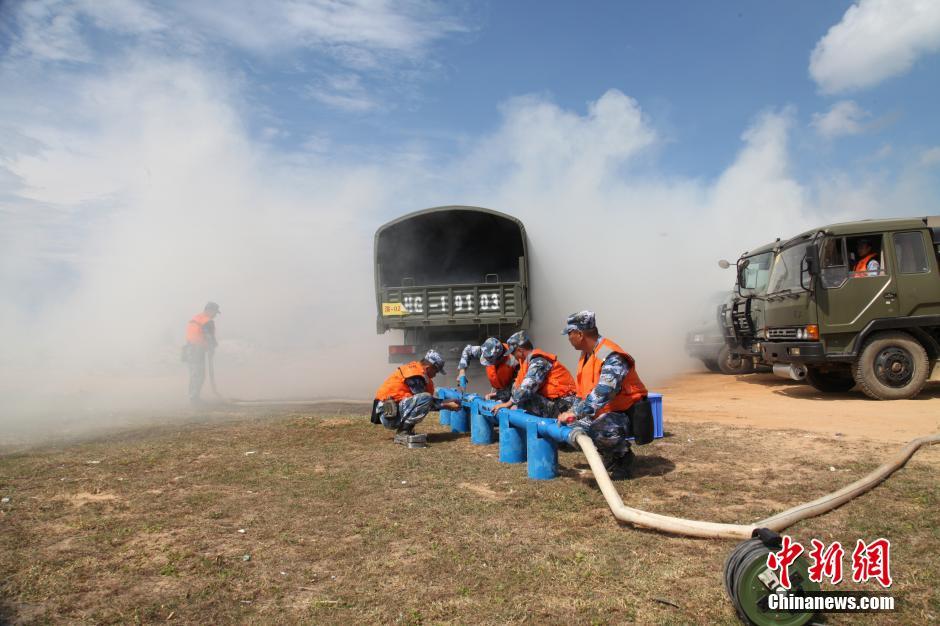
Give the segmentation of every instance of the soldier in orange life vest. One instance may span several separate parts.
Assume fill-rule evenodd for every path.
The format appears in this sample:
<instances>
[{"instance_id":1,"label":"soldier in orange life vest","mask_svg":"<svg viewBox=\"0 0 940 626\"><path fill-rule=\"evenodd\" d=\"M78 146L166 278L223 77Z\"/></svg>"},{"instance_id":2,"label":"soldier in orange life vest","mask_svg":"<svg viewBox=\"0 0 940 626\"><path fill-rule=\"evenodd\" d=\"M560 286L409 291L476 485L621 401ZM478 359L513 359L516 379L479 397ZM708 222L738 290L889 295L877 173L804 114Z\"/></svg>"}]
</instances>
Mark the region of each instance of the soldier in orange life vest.
<instances>
[{"instance_id":1,"label":"soldier in orange life vest","mask_svg":"<svg viewBox=\"0 0 940 626\"><path fill-rule=\"evenodd\" d=\"M857 243L856 251L858 260L854 268L853 277L877 276L880 271L880 264L878 259L878 255L873 249L868 239L860 239Z\"/></svg>"},{"instance_id":2,"label":"soldier in orange life vest","mask_svg":"<svg viewBox=\"0 0 940 626\"><path fill-rule=\"evenodd\" d=\"M638 377L633 358L615 343L599 334L593 311L583 311L568 317L564 331L574 348L581 351L576 379L578 400L572 410L559 416L559 422L571 424L581 428L590 436L603 459L612 479L627 478L634 456L628 439L631 435L630 419L627 413L633 404L647 396L647 389Z\"/></svg>"},{"instance_id":3,"label":"soldier in orange life vest","mask_svg":"<svg viewBox=\"0 0 940 626\"><path fill-rule=\"evenodd\" d=\"M208 302L205 306L203 312L194 316L188 323L186 333L186 359L189 365L190 376L189 389L190 404L197 405L201 403L201 390L205 380L207 358L212 358L214 351L218 344L216 339L214 318L221 312L218 304L214 302Z\"/></svg>"},{"instance_id":4,"label":"soldier in orange life vest","mask_svg":"<svg viewBox=\"0 0 940 626\"><path fill-rule=\"evenodd\" d=\"M554 418L570 409L576 401L576 383L569 370L557 359L556 355L536 349L525 330L516 332L506 340L513 355L521 365L509 400L493 406L493 411L512 406L541 417Z\"/></svg>"},{"instance_id":5,"label":"soldier in orange life vest","mask_svg":"<svg viewBox=\"0 0 940 626\"><path fill-rule=\"evenodd\" d=\"M444 373L444 359L438 352L431 350L419 361L414 361L399 367L386 379L376 392L373 405L372 423L381 423L387 428L396 430L395 442L407 444L409 436L414 435L414 427L424 419L430 411L443 409L458 410L460 406L456 401L445 401L434 397L434 387L433 378L439 373ZM385 403L393 403L388 408Z\"/></svg>"},{"instance_id":6,"label":"soldier in orange life vest","mask_svg":"<svg viewBox=\"0 0 940 626\"><path fill-rule=\"evenodd\" d=\"M485 395L485 399L509 400L512 387L519 368L519 363L513 358L507 345L502 343L498 338L490 337L481 346L467 345L463 350L458 366L458 386L466 390L467 381L466 372L470 358L479 358L480 362L484 367L492 388L492 392Z\"/></svg>"}]
</instances>

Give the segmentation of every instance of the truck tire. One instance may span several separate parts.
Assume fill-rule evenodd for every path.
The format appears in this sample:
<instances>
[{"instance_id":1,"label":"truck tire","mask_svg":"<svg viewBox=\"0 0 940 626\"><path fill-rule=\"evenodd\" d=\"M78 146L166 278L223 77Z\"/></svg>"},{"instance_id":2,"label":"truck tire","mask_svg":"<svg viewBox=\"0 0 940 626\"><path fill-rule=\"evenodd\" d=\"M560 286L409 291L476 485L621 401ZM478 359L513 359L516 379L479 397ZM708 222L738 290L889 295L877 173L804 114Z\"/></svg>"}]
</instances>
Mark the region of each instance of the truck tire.
<instances>
[{"instance_id":1,"label":"truck tire","mask_svg":"<svg viewBox=\"0 0 940 626\"><path fill-rule=\"evenodd\" d=\"M717 361L708 359L702 359L702 362L707 369L711 372L717 373L721 371Z\"/></svg>"},{"instance_id":2,"label":"truck tire","mask_svg":"<svg viewBox=\"0 0 940 626\"><path fill-rule=\"evenodd\" d=\"M865 394L874 399L884 400L910 399L917 395L922 389L929 375L927 353L923 346L909 334L897 331L890 331L876 334L866 341L853 368L854 379Z\"/></svg>"},{"instance_id":3,"label":"truck tire","mask_svg":"<svg viewBox=\"0 0 940 626\"><path fill-rule=\"evenodd\" d=\"M826 393L839 393L846 392L855 387L856 383L851 369L847 368L843 370L831 371L824 371L819 368L807 367L806 381L817 390Z\"/></svg>"},{"instance_id":4,"label":"truck tire","mask_svg":"<svg viewBox=\"0 0 940 626\"><path fill-rule=\"evenodd\" d=\"M741 375L753 373L753 362L751 358L738 355L731 352L730 348L726 345L721 348L718 359L718 365L721 372L727 375Z\"/></svg>"}]
</instances>

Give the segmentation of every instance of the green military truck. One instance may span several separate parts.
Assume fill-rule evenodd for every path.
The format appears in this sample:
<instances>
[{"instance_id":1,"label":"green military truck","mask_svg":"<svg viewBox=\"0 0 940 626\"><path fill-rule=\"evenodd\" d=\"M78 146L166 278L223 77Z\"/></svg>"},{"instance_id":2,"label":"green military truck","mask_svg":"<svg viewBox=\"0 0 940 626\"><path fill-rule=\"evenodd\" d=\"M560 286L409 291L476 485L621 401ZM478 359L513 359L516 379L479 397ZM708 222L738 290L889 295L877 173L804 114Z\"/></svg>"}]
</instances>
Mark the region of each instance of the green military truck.
<instances>
[{"instance_id":1,"label":"green military truck","mask_svg":"<svg viewBox=\"0 0 940 626\"><path fill-rule=\"evenodd\" d=\"M528 328L530 322L527 241L524 225L514 217L485 208L466 206L443 206L410 213L383 225L376 231L374 241L374 268L377 314L377 333L402 330L402 341L388 347L389 362L408 362L433 347L443 353L449 364L455 364L463 347L469 343L478 344L491 335L504 339L514 332Z\"/></svg>"},{"instance_id":2,"label":"green military truck","mask_svg":"<svg viewBox=\"0 0 940 626\"><path fill-rule=\"evenodd\" d=\"M721 312L720 318L729 355L728 359L729 363L737 363L740 373L749 373L758 365L763 363L763 356L761 350L761 342L764 338L764 298L776 249L780 240L743 253L739 258L736 265L735 295Z\"/></svg>"},{"instance_id":3,"label":"green military truck","mask_svg":"<svg viewBox=\"0 0 940 626\"><path fill-rule=\"evenodd\" d=\"M859 221L833 225L807 231L781 245L770 274L765 303L766 340L761 344L765 360L774 363L774 373L794 376L796 368L805 367L807 381L822 392L847 391L856 385L871 398L886 400L912 398L920 392L928 380L940 380L940 274L937 267L940 250L940 217Z\"/></svg>"},{"instance_id":4,"label":"green military truck","mask_svg":"<svg viewBox=\"0 0 940 626\"><path fill-rule=\"evenodd\" d=\"M727 374L748 373L740 370L744 364L740 359L730 354L721 325L720 319L727 307L731 297L728 292L718 292L708 299L702 317L698 322L686 335L685 346L686 352L690 357L700 360L709 371Z\"/></svg>"}]
</instances>

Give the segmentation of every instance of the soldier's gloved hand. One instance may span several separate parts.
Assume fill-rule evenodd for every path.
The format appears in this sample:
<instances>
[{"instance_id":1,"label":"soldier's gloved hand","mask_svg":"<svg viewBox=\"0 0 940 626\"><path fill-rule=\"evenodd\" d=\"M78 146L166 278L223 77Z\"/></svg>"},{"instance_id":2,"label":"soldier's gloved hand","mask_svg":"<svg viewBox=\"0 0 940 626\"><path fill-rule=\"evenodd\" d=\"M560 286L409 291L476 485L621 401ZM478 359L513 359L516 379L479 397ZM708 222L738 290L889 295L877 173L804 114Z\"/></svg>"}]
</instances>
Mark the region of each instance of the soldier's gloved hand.
<instances>
[{"instance_id":1,"label":"soldier's gloved hand","mask_svg":"<svg viewBox=\"0 0 940 626\"><path fill-rule=\"evenodd\" d=\"M573 423L576 419L576 415L571 411L567 411L557 416L557 422L560 424L569 424Z\"/></svg>"},{"instance_id":2,"label":"soldier's gloved hand","mask_svg":"<svg viewBox=\"0 0 940 626\"><path fill-rule=\"evenodd\" d=\"M467 376L463 374L461 374L458 378L458 385L460 388L465 390L467 387L469 382Z\"/></svg>"}]
</instances>

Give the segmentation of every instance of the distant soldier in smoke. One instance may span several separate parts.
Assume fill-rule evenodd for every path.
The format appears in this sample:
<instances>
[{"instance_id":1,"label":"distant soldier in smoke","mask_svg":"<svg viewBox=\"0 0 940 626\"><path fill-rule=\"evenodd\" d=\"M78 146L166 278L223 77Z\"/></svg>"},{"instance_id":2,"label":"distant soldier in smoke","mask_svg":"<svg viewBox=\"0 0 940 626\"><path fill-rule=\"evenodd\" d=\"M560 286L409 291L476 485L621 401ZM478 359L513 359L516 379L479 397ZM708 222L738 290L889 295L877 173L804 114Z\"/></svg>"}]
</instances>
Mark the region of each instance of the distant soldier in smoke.
<instances>
[{"instance_id":1,"label":"distant soldier in smoke","mask_svg":"<svg viewBox=\"0 0 940 626\"><path fill-rule=\"evenodd\" d=\"M559 361L556 355L535 348L526 331L522 330L511 335L506 342L514 357L521 365L513 386L510 399L494 406L493 411L514 406L531 414L543 417L554 418L570 409L577 401L576 384L569 370Z\"/></svg>"},{"instance_id":2,"label":"distant soldier in smoke","mask_svg":"<svg viewBox=\"0 0 940 626\"><path fill-rule=\"evenodd\" d=\"M509 346L501 342L498 338L490 337L481 346L469 345L464 348L458 365L458 375L457 382L459 387L465 390L468 383L466 372L471 359L479 359L484 368L492 389L490 393L486 394L486 399L495 399L503 401L510 399L512 386L519 368L519 364L510 353Z\"/></svg>"},{"instance_id":3,"label":"distant soldier in smoke","mask_svg":"<svg viewBox=\"0 0 940 626\"><path fill-rule=\"evenodd\" d=\"M189 397L191 405L196 406L202 403L201 392L206 376L206 368L208 360L214 387L214 374L211 370L213 363L214 351L218 344L215 334L215 327L214 318L220 314L220 308L218 304L210 301L205 306L203 312L196 315L188 322L186 333L186 343L184 347L184 360L188 363L190 375L189 386Z\"/></svg>"},{"instance_id":4,"label":"distant soldier in smoke","mask_svg":"<svg viewBox=\"0 0 940 626\"><path fill-rule=\"evenodd\" d=\"M430 411L443 409L456 410L460 408L459 402L442 400L433 396L435 390L433 379L438 373L446 374L444 369L445 361L438 352L431 350L419 361L414 361L398 367L382 384L376 392L373 405L372 423L381 423L387 428L396 430L395 443L410 444L414 442L414 427L424 419Z\"/></svg>"},{"instance_id":5,"label":"distant soldier in smoke","mask_svg":"<svg viewBox=\"0 0 940 626\"><path fill-rule=\"evenodd\" d=\"M578 400L571 411L565 412L557 418L559 422L573 424L583 429L594 442L612 479L627 478L634 456L628 439L631 435L631 425L628 413L633 405L646 398L648 393L636 371L634 359L616 343L599 335L594 312L582 311L569 316L563 331L574 348L581 351L576 378Z\"/></svg>"}]
</instances>

